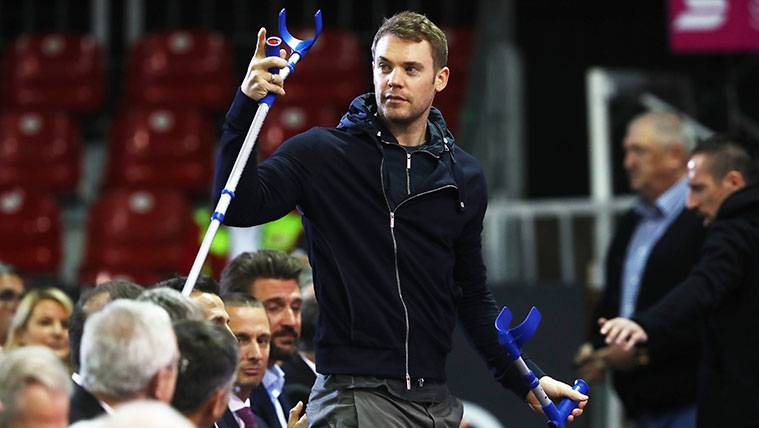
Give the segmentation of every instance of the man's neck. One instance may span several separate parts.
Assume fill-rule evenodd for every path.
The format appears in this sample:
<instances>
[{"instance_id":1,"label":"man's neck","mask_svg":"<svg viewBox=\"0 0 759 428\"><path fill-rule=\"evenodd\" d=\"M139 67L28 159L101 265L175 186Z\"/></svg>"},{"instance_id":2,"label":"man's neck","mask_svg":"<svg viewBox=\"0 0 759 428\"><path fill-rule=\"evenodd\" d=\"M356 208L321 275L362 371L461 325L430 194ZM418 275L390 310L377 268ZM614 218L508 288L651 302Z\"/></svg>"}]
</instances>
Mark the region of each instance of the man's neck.
<instances>
[{"instance_id":1,"label":"man's neck","mask_svg":"<svg viewBox=\"0 0 759 428\"><path fill-rule=\"evenodd\" d=\"M147 394L142 393L129 398L117 398L105 395L99 394L93 394L97 400L113 409L120 405L125 403L148 398Z\"/></svg>"},{"instance_id":2,"label":"man's neck","mask_svg":"<svg viewBox=\"0 0 759 428\"><path fill-rule=\"evenodd\" d=\"M213 427L215 421L208 421L206 416L203 411L197 411L199 412L188 414L184 414L185 417L192 422L193 425L198 428L209 428Z\"/></svg>"},{"instance_id":3,"label":"man's neck","mask_svg":"<svg viewBox=\"0 0 759 428\"><path fill-rule=\"evenodd\" d=\"M245 400L249 399L253 389L256 387L252 386L238 386L236 389L235 395L242 401L244 402Z\"/></svg>"},{"instance_id":4,"label":"man's neck","mask_svg":"<svg viewBox=\"0 0 759 428\"><path fill-rule=\"evenodd\" d=\"M389 121L384 121L388 129L393 135L401 146L414 147L424 144L427 128L427 115L424 115L423 120L421 117L412 123L406 124L393 123Z\"/></svg>"}]
</instances>

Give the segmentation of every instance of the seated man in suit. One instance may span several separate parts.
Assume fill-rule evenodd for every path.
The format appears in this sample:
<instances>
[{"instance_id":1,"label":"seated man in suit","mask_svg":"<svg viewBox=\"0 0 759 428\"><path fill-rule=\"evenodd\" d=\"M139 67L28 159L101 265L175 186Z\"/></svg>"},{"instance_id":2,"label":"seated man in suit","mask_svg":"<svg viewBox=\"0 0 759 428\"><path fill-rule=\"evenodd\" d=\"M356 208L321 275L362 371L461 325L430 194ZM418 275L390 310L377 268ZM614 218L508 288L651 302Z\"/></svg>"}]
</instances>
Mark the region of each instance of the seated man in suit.
<instances>
[{"instance_id":1,"label":"seated man in suit","mask_svg":"<svg viewBox=\"0 0 759 428\"><path fill-rule=\"evenodd\" d=\"M50 349L39 346L30 346L17 349L0 358L0 427L36 427L63 428L67 426L68 408L68 396L71 386L65 369L59 358Z\"/></svg>"},{"instance_id":2,"label":"seated man in suit","mask_svg":"<svg viewBox=\"0 0 759 428\"><path fill-rule=\"evenodd\" d=\"M86 321L81 342L81 386L90 393L107 413L111 413L117 405L146 398L170 403L175 389L179 356L176 337L168 314L164 309L152 303L119 299L106 305L103 309L91 315Z\"/></svg>"},{"instance_id":3,"label":"seated man in suit","mask_svg":"<svg viewBox=\"0 0 759 428\"><path fill-rule=\"evenodd\" d=\"M286 380L280 364L298 356L297 349L298 340L301 332L301 309L302 301L299 278L304 265L301 261L282 252L264 250L252 253L243 253L234 258L222 273L220 286L225 293L234 292L246 293L262 303L266 311L270 324L272 336L269 363L260 387L253 391L252 404L255 411L273 428L287 426L287 414L292 406L283 392Z\"/></svg>"},{"instance_id":4,"label":"seated man in suit","mask_svg":"<svg viewBox=\"0 0 759 428\"><path fill-rule=\"evenodd\" d=\"M174 408L186 416L198 428L210 428L223 414L227 407L234 383L239 362L239 348L234 336L225 327L211 321L184 320L173 323L181 356L176 390L171 403Z\"/></svg>"},{"instance_id":5,"label":"seated man in suit","mask_svg":"<svg viewBox=\"0 0 759 428\"><path fill-rule=\"evenodd\" d=\"M271 333L267 316L262 304L246 294L234 293L225 296L224 302L230 317L230 327L239 344L239 367L233 393L230 399L227 410L222 417L216 424L218 428L266 428L270 427L251 409L252 391L260 386L268 364Z\"/></svg>"},{"instance_id":6,"label":"seated man in suit","mask_svg":"<svg viewBox=\"0 0 759 428\"><path fill-rule=\"evenodd\" d=\"M102 406L92 394L82 387L82 383L80 375L80 346L85 322L89 316L100 310L111 301L118 299L136 299L145 289L134 283L123 280L112 280L93 288L88 289L81 294L69 319L69 329L70 361L73 372L72 377L74 388L70 401L69 424L77 423L77 421L91 419L106 412Z\"/></svg>"},{"instance_id":7,"label":"seated man in suit","mask_svg":"<svg viewBox=\"0 0 759 428\"><path fill-rule=\"evenodd\" d=\"M302 322L301 329L301 336L299 342L299 351L290 359L283 363L282 368L286 377L284 392L291 403L302 402L307 405L310 393L316 379L314 338L318 316L318 305L315 298L312 294L310 297L304 297L301 313Z\"/></svg>"}]
</instances>

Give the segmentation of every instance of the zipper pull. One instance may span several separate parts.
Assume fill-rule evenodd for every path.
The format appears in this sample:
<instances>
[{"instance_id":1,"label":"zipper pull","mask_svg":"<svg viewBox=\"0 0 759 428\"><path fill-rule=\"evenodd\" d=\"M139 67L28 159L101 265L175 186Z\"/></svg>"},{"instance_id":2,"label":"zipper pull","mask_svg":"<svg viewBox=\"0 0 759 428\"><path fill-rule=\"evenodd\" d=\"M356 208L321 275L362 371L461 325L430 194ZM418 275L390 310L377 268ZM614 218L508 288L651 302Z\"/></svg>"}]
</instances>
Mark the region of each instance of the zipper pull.
<instances>
[{"instance_id":1,"label":"zipper pull","mask_svg":"<svg viewBox=\"0 0 759 428\"><path fill-rule=\"evenodd\" d=\"M411 154L409 153L407 153L407 170L410 170L411 168Z\"/></svg>"},{"instance_id":2,"label":"zipper pull","mask_svg":"<svg viewBox=\"0 0 759 428\"><path fill-rule=\"evenodd\" d=\"M392 230L394 227L394 212L390 212L390 226Z\"/></svg>"},{"instance_id":3,"label":"zipper pull","mask_svg":"<svg viewBox=\"0 0 759 428\"><path fill-rule=\"evenodd\" d=\"M409 374L407 373L406 372L405 379L406 377L406 382L407 390L411 390L411 379Z\"/></svg>"}]
</instances>

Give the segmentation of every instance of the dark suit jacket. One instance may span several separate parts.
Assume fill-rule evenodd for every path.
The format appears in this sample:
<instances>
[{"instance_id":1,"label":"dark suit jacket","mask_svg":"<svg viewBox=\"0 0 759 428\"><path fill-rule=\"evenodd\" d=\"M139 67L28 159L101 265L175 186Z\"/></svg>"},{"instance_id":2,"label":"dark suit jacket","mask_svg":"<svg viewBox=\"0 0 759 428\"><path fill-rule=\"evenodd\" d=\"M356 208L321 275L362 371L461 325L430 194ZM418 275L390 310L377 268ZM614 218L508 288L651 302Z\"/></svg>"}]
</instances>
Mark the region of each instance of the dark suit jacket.
<instances>
[{"instance_id":1,"label":"dark suit jacket","mask_svg":"<svg viewBox=\"0 0 759 428\"><path fill-rule=\"evenodd\" d=\"M92 419L105 413L105 409L101 406L99 401L90 393L82 387L74 382L73 382L73 389L70 398L69 425L73 424L79 421Z\"/></svg>"},{"instance_id":2,"label":"dark suit jacket","mask_svg":"<svg viewBox=\"0 0 759 428\"><path fill-rule=\"evenodd\" d=\"M296 404L300 401L307 405L311 389L317 377L313 371L298 353L296 353L280 367L285 373L285 380L284 393L292 404Z\"/></svg>"},{"instance_id":3,"label":"dark suit jacket","mask_svg":"<svg viewBox=\"0 0 759 428\"><path fill-rule=\"evenodd\" d=\"M257 417L259 417L271 428L287 428L281 426L273 404L267 391L263 384L260 384L251 394L250 399L252 408ZM278 400L283 409L285 418L288 418L289 412L292 407L284 392L279 396Z\"/></svg>"},{"instance_id":4,"label":"dark suit jacket","mask_svg":"<svg viewBox=\"0 0 759 428\"><path fill-rule=\"evenodd\" d=\"M614 371L614 385L629 416L635 417L643 413L665 409L680 405L695 403L697 392L697 376L700 357L700 342L703 325L693 325L675 339L649 348L650 361L648 365L623 372ZM702 219L690 210L684 209L663 234L652 249L643 272L635 313L651 307L686 277L698 259L705 234ZM619 220L614 236L607 253L606 266L606 288L592 320L594 343L598 348L605 345L603 338L598 335L597 317L613 318L619 315L623 271L627 248L640 218L634 211L630 210ZM673 385L677 385L677 393L672 392Z\"/></svg>"},{"instance_id":5,"label":"dark suit jacket","mask_svg":"<svg viewBox=\"0 0 759 428\"><path fill-rule=\"evenodd\" d=\"M222 416L220 420L216 422L216 428L240 428L233 414L228 407L226 411ZM256 413L255 417L256 417L257 428L269 428L265 421L263 421Z\"/></svg>"}]
</instances>

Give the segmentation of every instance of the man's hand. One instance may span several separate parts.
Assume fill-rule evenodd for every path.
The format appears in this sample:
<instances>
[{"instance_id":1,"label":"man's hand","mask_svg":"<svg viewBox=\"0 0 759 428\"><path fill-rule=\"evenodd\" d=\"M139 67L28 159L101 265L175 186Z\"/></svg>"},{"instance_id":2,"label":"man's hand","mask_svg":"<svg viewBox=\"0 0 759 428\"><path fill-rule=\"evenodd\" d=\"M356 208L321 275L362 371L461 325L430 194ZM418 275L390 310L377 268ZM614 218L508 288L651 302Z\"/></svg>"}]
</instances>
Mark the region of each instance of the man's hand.
<instances>
[{"instance_id":1,"label":"man's hand","mask_svg":"<svg viewBox=\"0 0 759 428\"><path fill-rule=\"evenodd\" d=\"M571 386L547 376L543 376L539 381L541 386L548 397L558 405L559 401L564 398L569 398L580 403L578 407L573 410L567 418L567 422L572 422L574 418L578 417L583 413L583 409L587 404L589 397L577 391L573 390ZM536 412L542 414L542 409L539 401L531 390L527 396L527 401L530 407Z\"/></svg>"},{"instance_id":2,"label":"man's hand","mask_svg":"<svg viewBox=\"0 0 759 428\"><path fill-rule=\"evenodd\" d=\"M599 318L598 322L601 327L600 333L606 337L606 344L614 344L622 346L624 350L629 351L638 343L642 343L648 341L648 336L642 327L633 321L625 318L616 318L609 320L603 318Z\"/></svg>"},{"instance_id":3,"label":"man's hand","mask_svg":"<svg viewBox=\"0 0 759 428\"><path fill-rule=\"evenodd\" d=\"M580 346L575 356L574 363L578 376L588 382L594 382L601 381L605 378L606 370L606 365L604 361L598 357L598 355L591 343L585 343Z\"/></svg>"},{"instance_id":4,"label":"man's hand","mask_svg":"<svg viewBox=\"0 0 759 428\"><path fill-rule=\"evenodd\" d=\"M629 370L637 366L638 362L635 350L631 349L626 349L620 345L612 344L600 349L596 353L596 357L604 362L604 365L609 368L622 371Z\"/></svg>"},{"instance_id":5,"label":"man's hand","mask_svg":"<svg viewBox=\"0 0 759 428\"><path fill-rule=\"evenodd\" d=\"M246 75L241 85L241 89L243 93L255 101L259 101L269 93L273 93L279 95L285 95L283 84L283 79L277 74L270 73L268 69L273 67L282 68L287 67L286 52L284 49L280 49L280 57L269 57L265 56L266 35L266 30L262 27L258 33L258 38L255 52L249 64Z\"/></svg>"},{"instance_id":6,"label":"man's hand","mask_svg":"<svg viewBox=\"0 0 759 428\"><path fill-rule=\"evenodd\" d=\"M302 401L299 401L290 411L288 421L287 428L307 428L307 419L306 415L300 416L304 406Z\"/></svg>"}]
</instances>

